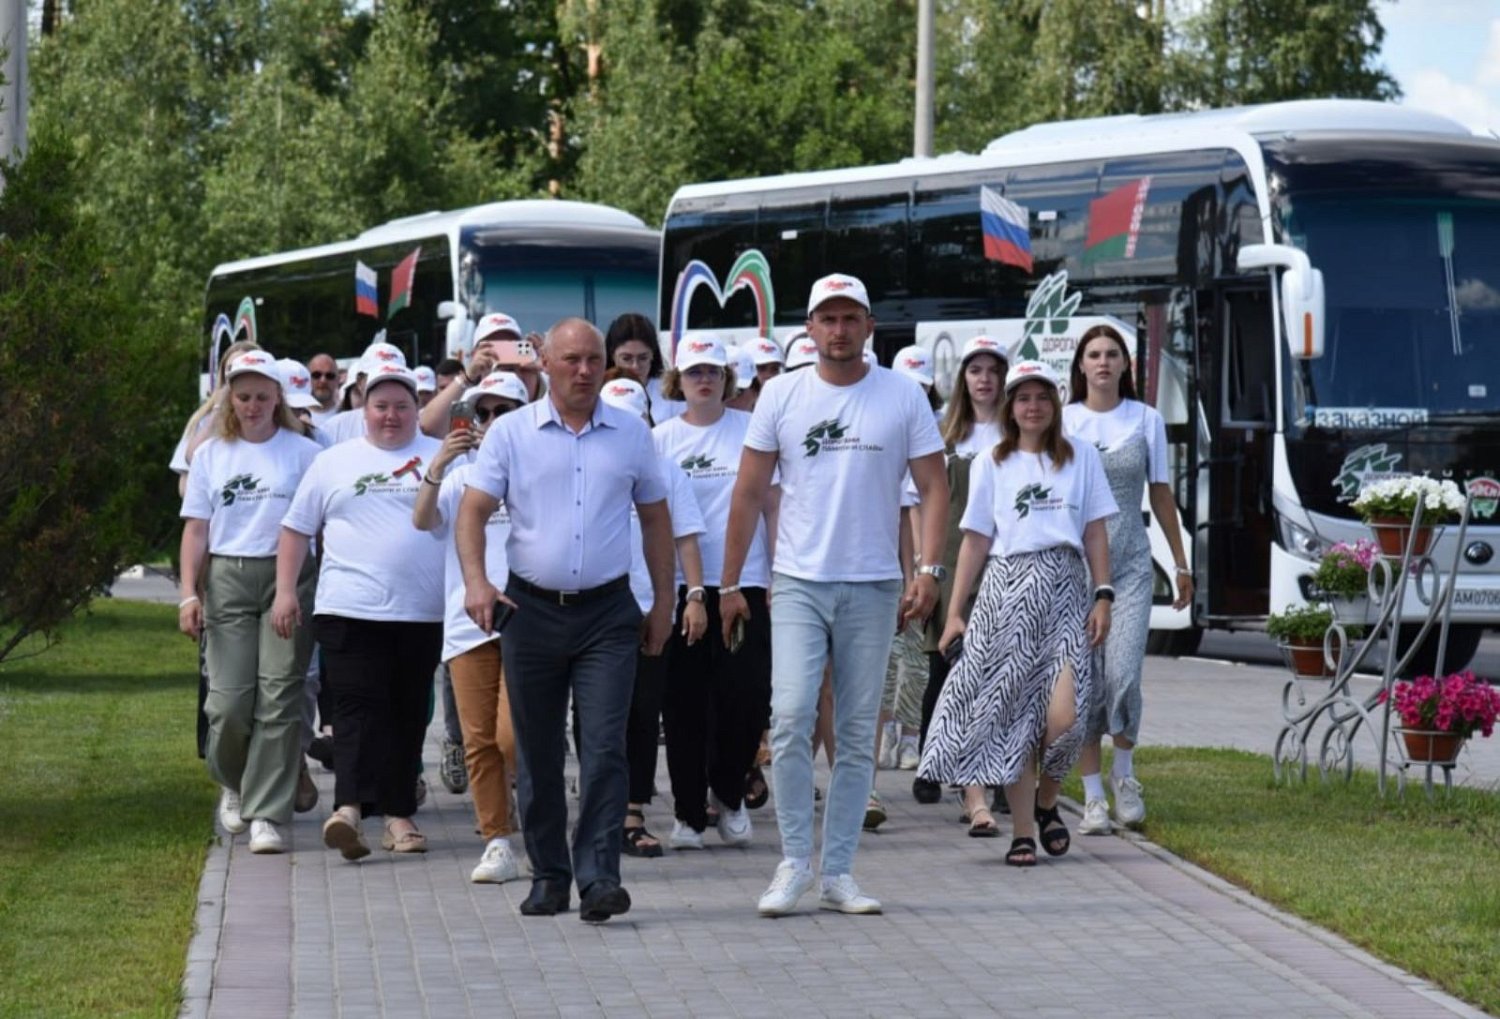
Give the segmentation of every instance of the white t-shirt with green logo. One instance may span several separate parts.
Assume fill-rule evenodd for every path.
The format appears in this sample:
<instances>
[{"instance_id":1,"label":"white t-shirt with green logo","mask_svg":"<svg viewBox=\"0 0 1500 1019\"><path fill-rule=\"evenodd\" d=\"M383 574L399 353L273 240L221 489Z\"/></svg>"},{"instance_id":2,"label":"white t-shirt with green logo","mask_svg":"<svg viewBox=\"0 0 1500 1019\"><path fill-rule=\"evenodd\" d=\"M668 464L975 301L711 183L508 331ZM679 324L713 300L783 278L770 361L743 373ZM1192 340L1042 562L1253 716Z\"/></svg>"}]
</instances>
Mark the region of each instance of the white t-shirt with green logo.
<instances>
[{"instance_id":1,"label":"white t-shirt with green logo","mask_svg":"<svg viewBox=\"0 0 1500 1019\"><path fill-rule=\"evenodd\" d=\"M445 662L484 643L498 639L498 634L485 634L469 616L465 606L466 591L454 536L454 525L463 496L467 477L473 470L471 453L466 462L454 462L444 476L436 503L440 524L430 532L444 547L444 583L445 589L444 642L440 660ZM498 590L503 591L508 581L508 563L505 546L511 529L508 508L501 502L488 520L485 531L486 539L485 571L488 579Z\"/></svg>"},{"instance_id":2,"label":"white t-shirt with green logo","mask_svg":"<svg viewBox=\"0 0 1500 1019\"><path fill-rule=\"evenodd\" d=\"M305 475L282 525L310 537L323 528L324 546L314 612L370 620L436 622L444 619L443 549L431 533L417 530L410 521L419 483L441 447L440 441L418 433L411 443L397 450L383 450L366 439L352 440L320 452Z\"/></svg>"},{"instance_id":3,"label":"white t-shirt with green logo","mask_svg":"<svg viewBox=\"0 0 1500 1019\"><path fill-rule=\"evenodd\" d=\"M706 527L699 539L705 586L718 587L721 581L725 540L732 494L751 417L748 412L726 409L718 421L707 427L694 426L679 415L655 427L653 436L658 453L678 466L689 478ZM745 587L767 587L770 579L766 529L763 518L757 521L748 556L741 573L740 584ZM682 585L685 581L679 568L677 582Z\"/></svg>"},{"instance_id":4,"label":"white t-shirt with green logo","mask_svg":"<svg viewBox=\"0 0 1500 1019\"><path fill-rule=\"evenodd\" d=\"M944 450L930 407L920 387L886 368L871 368L859 383L839 387L822 381L815 366L770 379L757 402L745 440L746 449L778 453L782 494L774 563L775 572L820 583L901 579L898 543L902 484L911 460Z\"/></svg>"},{"instance_id":5,"label":"white t-shirt with green logo","mask_svg":"<svg viewBox=\"0 0 1500 1019\"><path fill-rule=\"evenodd\" d=\"M989 453L975 457L970 466L969 500L961 521L961 528L992 538L990 556L1004 556L1067 546L1083 551L1083 529L1091 521L1111 516L1118 511L1097 451L1086 443L1072 441L1073 459L1057 470L1048 455L1015 451L998 466Z\"/></svg>"},{"instance_id":6,"label":"white t-shirt with green logo","mask_svg":"<svg viewBox=\"0 0 1500 1019\"><path fill-rule=\"evenodd\" d=\"M260 443L239 439L208 439L195 452L190 466L180 516L189 519L200 519L209 521L209 552L215 555L263 558L275 556L282 522L303 477L321 449L314 441L280 427L269 439Z\"/></svg>"},{"instance_id":7,"label":"white t-shirt with green logo","mask_svg":"<svg viewBox=\"0 0 1500 1019\"><path fill-rule=\"evenodd\" d=\"M1113 451L1138 436L1145 438L1148 449L1148 483L1166 484L1170 480L1164 419L1156 409L1136 400L1125 399L1109 412L1095 412L1080 402L1067 404L1063 410L1063 424L1066 435L1094 446L1101 451Z\"/></svg>"}]
</instances>

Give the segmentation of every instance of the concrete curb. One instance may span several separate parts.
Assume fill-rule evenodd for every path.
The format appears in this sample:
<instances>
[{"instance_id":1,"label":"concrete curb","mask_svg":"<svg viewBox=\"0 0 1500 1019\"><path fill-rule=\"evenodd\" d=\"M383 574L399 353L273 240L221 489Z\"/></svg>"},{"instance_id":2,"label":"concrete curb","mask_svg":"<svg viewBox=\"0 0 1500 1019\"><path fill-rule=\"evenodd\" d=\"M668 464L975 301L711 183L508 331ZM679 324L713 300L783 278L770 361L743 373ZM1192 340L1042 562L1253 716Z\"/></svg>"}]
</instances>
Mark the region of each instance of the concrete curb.
<instances>
[{"instance_id":1,"label":"concrete curb","mask_svg":"<svg viewBox=\"0 0 1500 1019\"><path fill-rule=\"evenodd\" d=\"M1378 972L1454 1015L1472 1019L1485 1019L1486 1013L1451 995L1426 980L1384 961L1327 930L1282 910L1218 876L1176 855L1138 833L1117 826L1114 834L1201 884L1293 930L1311 937L1351 960ZM1082 805L1064 795L1058 799L1068 810L1082 818Z\"/></svg>"},{"instance_id":2,"label":"concrete curb","mask_svg":"<svg viewBox=\"0 0 1500 1019\"><path fill-rule=\"evenodd\" d=\"M189 943L182 985L182 1000L178 1013L179 1019L207 1019L221 938L231 850L231 843L216 831L206 857L198 892L198 903L194 921L194 935Z\"/></svg>"}]
</instances>

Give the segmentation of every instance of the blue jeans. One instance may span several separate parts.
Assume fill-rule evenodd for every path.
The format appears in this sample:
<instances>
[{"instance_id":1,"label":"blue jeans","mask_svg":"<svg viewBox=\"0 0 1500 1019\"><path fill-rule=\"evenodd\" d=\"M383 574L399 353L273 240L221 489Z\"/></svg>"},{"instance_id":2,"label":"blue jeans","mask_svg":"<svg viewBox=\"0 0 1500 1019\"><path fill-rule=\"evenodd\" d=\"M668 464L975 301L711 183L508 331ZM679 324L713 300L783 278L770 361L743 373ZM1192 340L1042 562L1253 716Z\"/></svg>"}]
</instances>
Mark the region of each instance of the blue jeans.
<instances>
[{"instance_id":1,"label":"blue jeans","mask_svg":"<svg viewBox=\"0 0 1500 1019\"><path fill-rule=\"evenodd\" d=\"M776 808L785 858L810 859L813 851L814 800L812 738L824 666L831 653L833 668L834 725L837 749L825 807L821 870L826 877L851 872L874 774L874 741L886 664L893 639L901 591L900 580L861 582L814 582L776 574L772 591L772 747Z\"/></svg>"}]
</instances>

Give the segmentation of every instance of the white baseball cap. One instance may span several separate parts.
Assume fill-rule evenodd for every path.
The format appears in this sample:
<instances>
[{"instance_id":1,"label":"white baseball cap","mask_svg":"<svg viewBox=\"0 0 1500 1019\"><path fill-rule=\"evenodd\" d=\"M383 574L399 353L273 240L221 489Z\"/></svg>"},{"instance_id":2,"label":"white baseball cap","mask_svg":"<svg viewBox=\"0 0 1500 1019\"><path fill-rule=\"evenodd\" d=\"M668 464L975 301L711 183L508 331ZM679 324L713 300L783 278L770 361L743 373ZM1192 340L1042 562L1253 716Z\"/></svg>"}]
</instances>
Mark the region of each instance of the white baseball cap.
<instances>
[{"instance_id":1,"label":"white baseball cap","mask_svg":"<svg viewBox=\"0 0 1500 1019\"><path fill-rule=\"evenodd\" d=\"M305 365L293 359L279 359L276 363L287 405L294 409L307 409L321 407L321 403L311 394L311 376Z\"/></svg>"},{"instance_id":2,"label":"white baseball cap","mask_svg":"<svg viewBox=\"0 0 1500 1019\"><path fill-rule=\"evenodd\" d=\"M751 350L743 346L734 350L731 354L731 365L735 371L736 381L736 389L741 392L747 389L757 380L756 367Z\"/></svg>"},{"instance_id":3,"label":"white baseball cap","mask_svg":"<svg viewBox=\"0 0 1500 1019\"><path fill-rule=\"evenodd\" d=\"M818 279L811 288L807 311L809 317L822 303L835 298L845 298L853 301L862 306L866 311L870 311L870 303L865 285L857 278L849 275L834 273Z\"/></svg>"},{"instance_id":4,"label":"white baseball cap","mask_svg":"<svg viewBox=\"0 0 1500 1019\"><path fill-rule=\"evenodd\" d=\"M412 370L418 381L418 392L435 392L437 387L435 370L425 365L421 365Z\"/></svg>"},{"instance_id":5,"label":"white baseball cap","mask_svg":"<svg viewBox=\"0 0 1500 1019\"><path fill-rule=\"evenodd\" d=\"M795 340L788 349L784 368L789 371L817 363L819 356L817 345L811 338L804 335L800 338Z\"/></svg>"},{"instance_id":6,"label":"white baseball cap","mask_svg":"<svg viewBox=\"0 0 1500 1019\"><path fill-rule=\"evenodd\" d=\"M468 396L477 399L486 396L493 396L511 400L523 405L528 402L528 394L524 383L516 374L506 371L493 371L487 375L469 391Z\"/></svg>"},{"instance_id":7,"label":"white baseball cap","mask_svg":"<svg viewBox=\"0 0 1500 1019\"><path fill-rule=\"evenodd\" d=\"M1005 345L998 340L987 335L980 335L971 338L965 342L961 350L960 367L966 364L970 358L981 353L990 354L996 357L1004 364L1008 364Z\"/></svg>"},{"instance_id":8,"label":"white baseball cap","mask_svg":"<svg viewBox=\"0 0 1500 1019\"><path fill-rule=\"evenodd\" d=\"M495 312L484 315L476 326L473 338L475 344L494 338L502 333L512 333L518 340L525 335L520 325L512 316L499 312Z\"/></svg>"},{"instance_id":9,"label":"white baseball cap","mask_svg":"<svg viewBox=\"0 0 1500 1019\"><path fill-rule=\"evenodd\" d=\"M407 387L415 397L418 392L418 383L417 376L403 364L383 363L372 367L367 376L365 391L367 400L375 386L392 381L399 382Z\"/></svg>"},{"instance_id":10,"label":"white baseball cap","mask_svg":"<svg viewBox=\"0 0 1500 1019\"><path fill-rule=\"evenodd\" d=\"M931 355L924 347L913 345L904 348L897 352L892 363L893 370L914 380L925 386L932 386L935 380Z\"/></svg>"},{"instance_id":11,"label":"white baseball cap","mask_svg":"<svg viewBox=\"0 0 1500 1019\"><path fill-rule=\"evenodd\" d=\"M244 351L229 362L225 375L226 382L247 374L257 374L282 384L283 380L275 359L268 352L261 350Z\"/></svg>"},{"instance_id":12,"label":"white baseball cap","mask_svg":"<svg viewBox=\"0 0 1500 1019\"><path fill-rule=\"evenodd\" d=\"M368 346L361 357L359 365L359 373L371 375L374 369L383 365L394 364L404 368L408 366L404 352L400 348L385 342L376 342Z\"/></svg>"},{"instance_id":13,"label":"white baseball cap","mask_svg":"<svg viewBox=\"0 0 1500 1019\"><path fill-rule=\"evenodd\" d=\"M647 413L648 405L647 395L643 387L632 379L621 378L605 383L601 392L601 398L609 405L625 411L641 418Z\"/></svg>"},{"instance_id":14,"label":"white baseball cap","mask_svg":"<svg viewBox=\"0 0 1500 1019\"><path fill-rule=\"evenodd\" d=\"M1060 383L1053 369L1043 362L1032 360L1018 362L1010 369L1006 377L1005 392L1008 394L1020 384L1032 380L1044 382L1056 390L1060 390Z\"/></svg>"},{"instance_id":15,"label":"white baseball cap","mask_svg":"<svg viewBox=\"0 0 1500 1019\"><path fill-rule=\"evenodd\" d=\"M759 337L748 342L741 348L748 352L752 358L755 366L767 364L784 364L785 359L781 347L773 340L763 337Z\"/></svg>"},{"instance_id":16,"label":"white baseball cap","mask_svg":"<svg viewBox=\"0 0 1500 1019\"><path fill-rule=\"evenodd\" d=\"M707 365L722 368L728 365L728 354L724 346L719 340L707 337L691 337L680 340L676 353L676 367L680 372L695 366Z\"/></svg>"}]
</instances>

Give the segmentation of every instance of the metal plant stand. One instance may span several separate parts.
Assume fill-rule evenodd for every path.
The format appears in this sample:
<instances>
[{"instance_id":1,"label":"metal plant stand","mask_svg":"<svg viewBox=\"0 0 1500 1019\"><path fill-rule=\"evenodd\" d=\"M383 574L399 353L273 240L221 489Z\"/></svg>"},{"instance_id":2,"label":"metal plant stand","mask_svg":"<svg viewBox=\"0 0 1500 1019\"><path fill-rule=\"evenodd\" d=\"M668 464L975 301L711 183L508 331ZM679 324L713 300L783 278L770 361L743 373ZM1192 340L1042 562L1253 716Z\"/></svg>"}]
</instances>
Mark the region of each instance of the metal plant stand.
<instances>
[{"instance_id":1,"label":"metal plant stand","mask_svg":"<svg viewBox=\"0 0 1500 1019\"><path fill-rule=\"evenodd\" d=\"M1399 561L1381 555L1369 570L1366 633L1354 639L1346 627L1354 620L1337 618L1324 634L1323 651L1326 668L1334 673L1332 680L1293 673L1282 693L1282 721L1274 744L1273 763L1276 779L1307 778L1310 746L1319 723L1328 726L1317 740L1316 759L1320 777L1326 782L1335 771L1342 771L1346 782L1354 775L1356 739L1363 728L1376 751L1378 789L1385 794L1388 773L1395 773L1398 794L1404 794L1408 769L1423 767L1426 795L1433 796L1434 769L1440 771L1445 788L1451 788L1454 760L1425 762L1410 759L1404 741L1392 738L1392 691L1395 681L1436 626L1438 633L1437 662L1444 662L1457 574L1470 516L1470 504L1467 499L1459 524L1434 526L1425 552L1416 552L1424 509L1419 505L1414 512ZM1379 690L1361 700L1350 688L1355 671L1369 658L1381 637L1388 642ZM1448 526L1457 526L1457 541L1451 544L1451 561L1442 569L1430 553ZM1397 660L1398 632L1402 623L1421 625L1405 654ZM1408 586L1426 611L1422 617L1404 617L1402 611Z\"/></svg>"}]
</instances>

